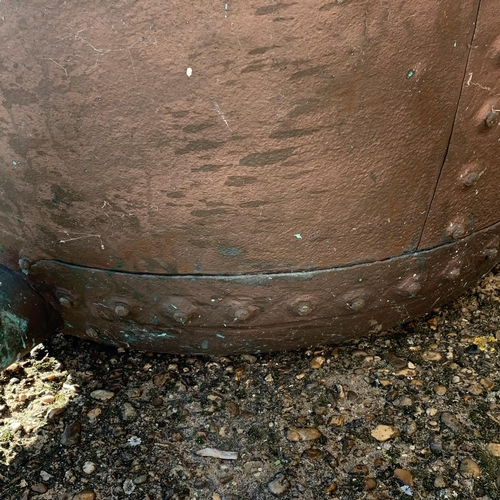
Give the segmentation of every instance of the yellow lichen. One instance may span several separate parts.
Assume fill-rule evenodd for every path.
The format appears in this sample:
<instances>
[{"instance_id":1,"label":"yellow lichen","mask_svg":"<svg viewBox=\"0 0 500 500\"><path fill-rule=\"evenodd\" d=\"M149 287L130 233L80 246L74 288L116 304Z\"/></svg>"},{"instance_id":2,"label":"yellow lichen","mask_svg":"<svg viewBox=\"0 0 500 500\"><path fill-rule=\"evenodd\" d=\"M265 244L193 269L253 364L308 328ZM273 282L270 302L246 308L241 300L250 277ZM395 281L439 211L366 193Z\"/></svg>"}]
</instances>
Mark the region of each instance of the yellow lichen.
<instances>
[{"instance_id":1,"label":"yellow lichen","mask_svg":"<svg viewBox=\"0 0 500 500\"><path fill-rule=\"evenodd\" d=\"M488 344L492 343L496 343L497 339L493 336L489 335L491 336L479 336L474 338L474 344L478 345L479 350L484 351L494 352L495 350L496 349L492 346Z\"/></svg>"}]
</instances>

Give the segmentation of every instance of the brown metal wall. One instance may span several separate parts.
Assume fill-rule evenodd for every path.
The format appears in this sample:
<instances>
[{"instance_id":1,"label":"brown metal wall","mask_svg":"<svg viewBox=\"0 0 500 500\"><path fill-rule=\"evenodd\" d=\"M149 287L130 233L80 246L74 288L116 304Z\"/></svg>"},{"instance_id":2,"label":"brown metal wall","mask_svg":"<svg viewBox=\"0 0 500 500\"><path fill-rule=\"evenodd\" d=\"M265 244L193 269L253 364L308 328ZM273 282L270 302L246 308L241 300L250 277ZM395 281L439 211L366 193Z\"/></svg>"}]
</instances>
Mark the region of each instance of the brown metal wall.
<instances>
[{"instance_id":1,"label":"brown metal wall","mask_svg":"<svg viewBox=\"0 0 500 500\"><path fill-rule=\"evenodd\" d=\"M97 267L138 272L221 274L316 269L360 261L381 259L412 250L418 243L446 151L462 83L478 4L477 0L430 2L426 0L372 1L235 2L127 1L47 1L25 2L3 1L0 5L0 93L0 226L3 261L17 260L19 253L33 260L45 258ZM468 91L488 96L477 84L491 86L474 72ZM425 247L438 242L442 222L422 240ZM492 222L486 215L480 224Z\"/></svg>"},{"instance_id":2,"label":"brown metal wall","mask_svg":"<svg viewBox=\"0 0 500 500\"><path fill-rule=\"evenodd\" d=\"M429 248L455 238L459 238L497 222L500 218L500 197L498 193L500 185L500 129L499 125L500 107L500 5L497 0L482 0L465 76L449 149L423 236L421 248Z\"/></svg>"}]
</instances>

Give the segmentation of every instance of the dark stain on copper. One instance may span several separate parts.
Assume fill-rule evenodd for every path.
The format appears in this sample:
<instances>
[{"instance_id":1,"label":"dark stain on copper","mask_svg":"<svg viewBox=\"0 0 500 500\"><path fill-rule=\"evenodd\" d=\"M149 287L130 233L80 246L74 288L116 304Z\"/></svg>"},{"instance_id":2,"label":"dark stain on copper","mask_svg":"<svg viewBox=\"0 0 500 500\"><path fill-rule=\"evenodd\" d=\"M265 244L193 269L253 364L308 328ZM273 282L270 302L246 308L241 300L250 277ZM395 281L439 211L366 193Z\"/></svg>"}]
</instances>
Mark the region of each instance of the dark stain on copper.
<instances>
[{"instance_id":1,"label":"dark stain on copper","mask_svg":"<svg viewBox=\"0 0 500 500\"><path fill-rule=\"evenodd\" d=\"M2 89L2 93L4 98L3 104L6 109L11 109L12 105L15 104L22 106L38 102L37 96L33 93L25 90L21 88L11 88L9 89Z\"/></svg>"},{"instance_id":2,"label":"dark stain on copper","mask_svg":"<svg viewBox=\"0 0 500 500\"><path fill-rule=\"evenodd\" d=\"M207 128L214 126L214 124L213 123L205 122L205 123L186 125L182 130L186 133L197 133L202 131L206 129Z\"/></svg>"},{"instance_id":3,"label":"dark stain on copper","mask_svg":"<svg viewBox=\"0 0 500 500\"><path fill-rule=\"evenodd\" d=\"M257 167L275 164L284 160L291 156L295 149L293 146L289 148L280 149L267 152L257 153L253 153L244 157L240 159L239 164L243 166L248 166Z\"/></svg>"},{"instance_id":4,"label":"dark stain on copper","mask_svg":"<svg viewBox=\"0 0 500 500\"><path fill-rule=\"evenodd\" d=\"M280 10L285 9L294 5L296 4L294 3L289 4L281 3L277 3L279 4L270 5L263 7L258 8L255 12L256 15L265 15L274 13Z\"/></svg>"},{"instance_id":5,"label":"dark stain on copper","mask_svg":"<svg viewBox=\"0 0 500 500\"><path fill-rule=\"evenodd\" d=\"M290 138L301 137L313 134L320 129L293 129L291 130L282 130L274 132L268 137L278 139L286 139Z\"/></svg>"},{"instance_id":6,"label":"dark stain on copper","mask_svg":"<svg viewBox=\"0 0 500 500\"><path fill-rule=\"evenodd\" d=\"M252 184L258 181L258 177L248 176L229 176L226 181L224 185L231 186L242 187L247 185Z\"/></svg>"},{"instance_id":7,"label":"dark stain on copper","mask_svg":"<svg viewBox=\"0 0 500 500\"><path fill-rule=\"evenodd\" d=\"M229 210L221 208L215 208L217 209L201 210L193 210L190 214L196 217L207 217L216 215L220 215L229 213Z\"/></svg>"},{"instance_id":8,"label":"dark stain on copper","mask_svg":"<svg viewBox=\"0 0 500 500\"><path fill-rule=\"evenodd\" d=\"M291 77L290 76L290 80L295 80L310 76L324 73L326 67L324 66L316 66L318 67L314 67L303 70L293 73Z\"/></svg>"},{"instance_id":9,"label":"dark stain on copper","mask_svg":"<svg viewBox=\"0 0 500 500\"><path fill-rule=\"evenodd\" d=\"M192 168L191 171L194 172L215 172L219 170L224 166L220 165L210 164L205 164L200 167Z\"/></svg>"},{"instance_id":10,"label":"dark stain on copper","mask_svg":"<svg viewBox=\"0 0 500 500\"><path fill-rule=\"evenodd\" d=\"M205 151L209 150L216 149L222 145L222 142L202 139L203 140L199 140L189 141L185 147L174 150L176 154L181 155L196 152Z\"/></svg>"},{"instance_id":11,"label":"dark stain on copper","mask_svg":"<svg viewBox=\"0 0 500 500\"><path fill-rule=\"evenodd\" d=\"M170 114L175 118L181 118L185 117L189 115L189 111L184 110L180 111L175 111Z\"/></svg>"},{"instance_id":12,"label":"dark stain on copper","mask_svg":"<svg viewBox=\"0 0 500 500\"><path fill-rule=\"evenodd\" d=\"M252 64L246 67L241 70L241 73L248 73L253 72L260 71L266 66L265 63L255 63L257 64Z\"/></svg>"},{"instance_id":13,"label":"dark stain on copper","mask_svg":"<svg viewBox=\"0 0 500 500\"><path fill-rule=\"evenodd\" d=\"M268 51L274 48L275 48L279 47L275 45L271 46L269 46L256 48L249 51L248 54L251 55L258 55L263 54Z\"/></svg>"},{"instance_id":14,"label":"dark stain on copper","mask_svg":"<svg viewBox=\"0 0 500 500\"><path fill-rule=\"evenodd\" d=\"M74 201L82 201L82 197L76 193L72 191L64 189L57 185L52 185L51 188L52 196L53 194L52 202L56 204L65 204L63 205L71 206Z\"/></svg>"},{"instance_id":15,"label":"dark stain on copper","mask_svg":"<svg viewBox=\"0 0 500 500\"><path fill-rule=\"evenodd\" d=\"M185 197L185 193L184 195L183 193L178 191L174 191L174 192L167 193L167 197L172 198L181 198Z\"/></svg>"},{"instance_id":16,"label":"dark stain on copper","mask_svg":"<svg viewBox=\"0 0 500 500\"><path fill-rule=\"evenodd\" d=\"M335 7L336 3L337 2L329 2L329 3L322 5L319 9L319 11L326 11L330 10Z\"/></svg>"},{"instance_id":17,"label":"dark stain on copper","mask_svg":"<svg viewBox=\"0 0 500 500\"><path fill-rule=\"evenodd\" d=\"M255 208L263 206L268 204L270 203L266 201L256 200L257 201L253 201L242 203L239 206L239 207L244 208Z\"/></svg>"}]
</instances>

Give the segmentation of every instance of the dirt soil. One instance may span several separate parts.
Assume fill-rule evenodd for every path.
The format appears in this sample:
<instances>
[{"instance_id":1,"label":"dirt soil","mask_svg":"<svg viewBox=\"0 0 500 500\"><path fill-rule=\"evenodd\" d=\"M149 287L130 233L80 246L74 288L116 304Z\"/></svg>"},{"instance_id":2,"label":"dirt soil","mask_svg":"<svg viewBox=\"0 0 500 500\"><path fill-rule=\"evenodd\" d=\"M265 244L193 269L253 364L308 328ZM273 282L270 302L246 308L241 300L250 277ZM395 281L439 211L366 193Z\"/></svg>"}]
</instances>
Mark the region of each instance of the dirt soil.
<instances>
[{"instance_id":1,"label":"dirt soil","mask_svg":"<svg viewBox=\"0 0 500 500\"><path fill-rule=\"evenodd\" d=\"M500 343L500 266L477 286L454 303L410 324L342 346L322 346L300 351L253 356L215 357L172 356L117 349L58 335L0 376L0 499L132 500L203 499L213 500L258 499L495 499L500 498Z\"/></svg>"}]
</instances>

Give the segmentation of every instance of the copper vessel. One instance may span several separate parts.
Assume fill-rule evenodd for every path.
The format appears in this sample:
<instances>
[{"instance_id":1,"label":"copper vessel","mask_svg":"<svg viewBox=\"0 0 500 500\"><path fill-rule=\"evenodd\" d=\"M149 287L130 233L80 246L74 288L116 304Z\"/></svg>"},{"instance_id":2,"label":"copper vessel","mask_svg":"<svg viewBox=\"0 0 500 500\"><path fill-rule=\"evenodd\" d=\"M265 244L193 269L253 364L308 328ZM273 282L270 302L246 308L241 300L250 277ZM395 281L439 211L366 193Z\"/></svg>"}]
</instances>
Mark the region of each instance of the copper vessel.
<instances>
[{"instance_id":1,"label":"copper vessel","mask_svg":"<svg viewBox=\"0 0 500 500\"><path fill-rule=\"evenodd\" d=\"M6 0L0 4L0 308L1 366L6 366L54 329L111 344L176 353L222 353L254 352L336 342L407 321L458 296L497 263L500 238L499 158L500 138L500 35L496 0L362 2L347 0L305 0L301 2L191 2L147 0L118 2L41 0L29 3Z\"/></svg>"}]
</instances>

